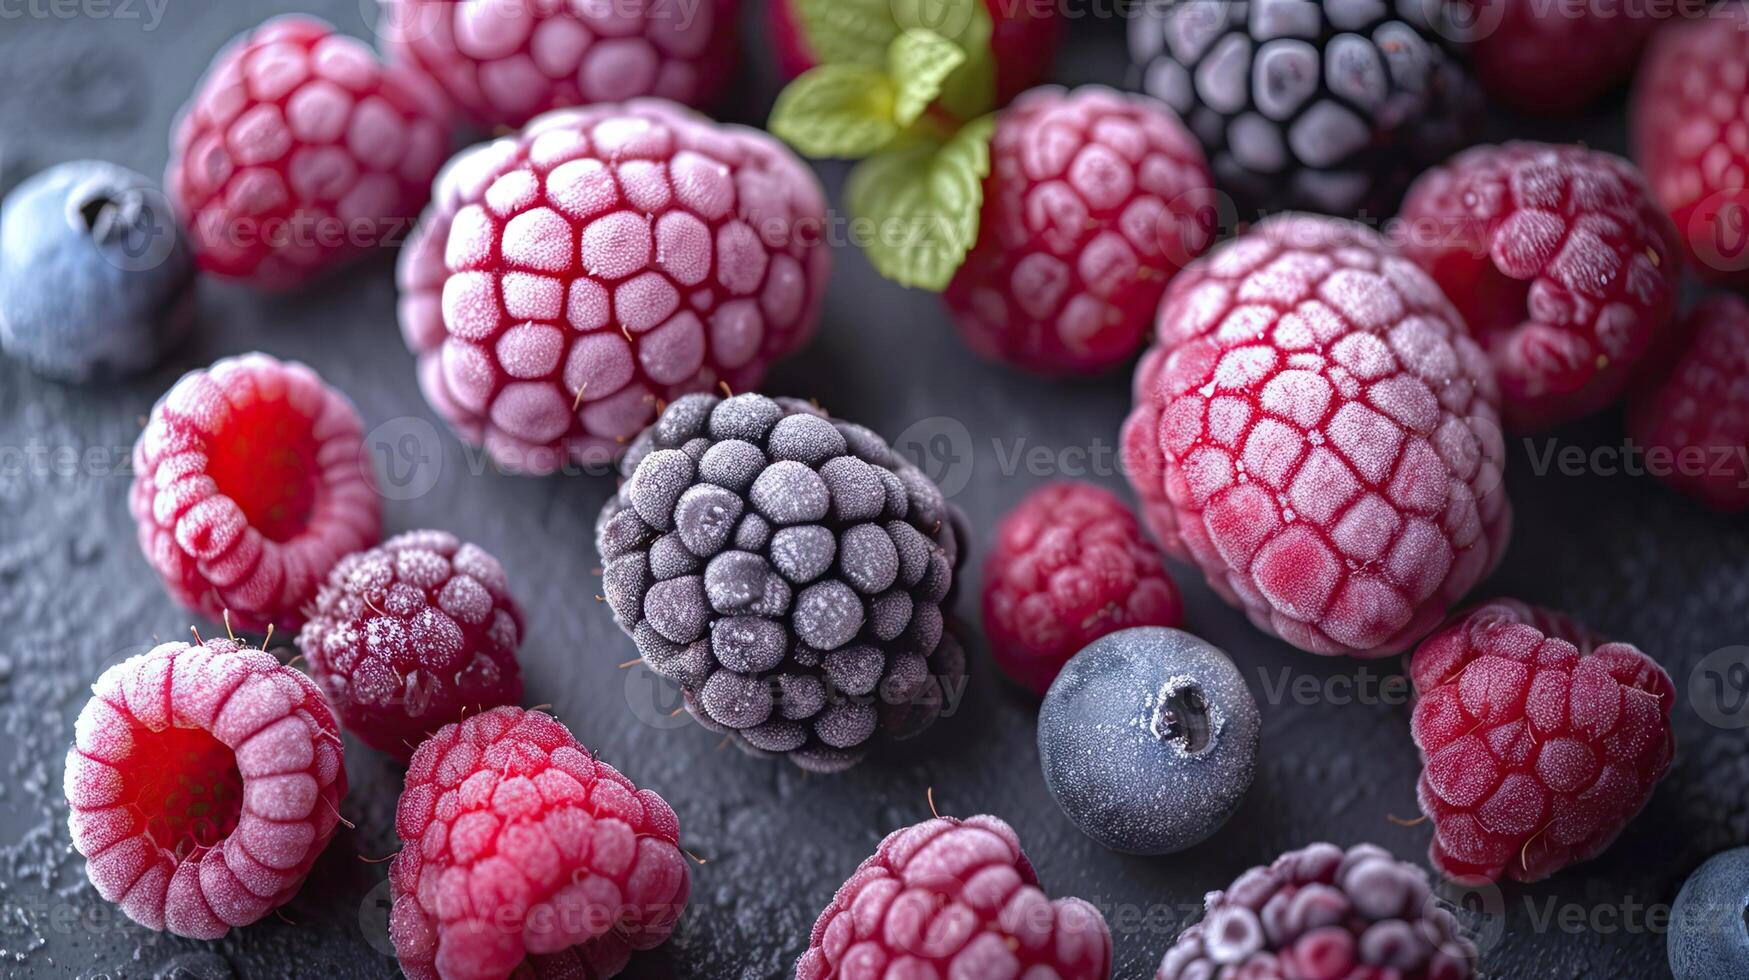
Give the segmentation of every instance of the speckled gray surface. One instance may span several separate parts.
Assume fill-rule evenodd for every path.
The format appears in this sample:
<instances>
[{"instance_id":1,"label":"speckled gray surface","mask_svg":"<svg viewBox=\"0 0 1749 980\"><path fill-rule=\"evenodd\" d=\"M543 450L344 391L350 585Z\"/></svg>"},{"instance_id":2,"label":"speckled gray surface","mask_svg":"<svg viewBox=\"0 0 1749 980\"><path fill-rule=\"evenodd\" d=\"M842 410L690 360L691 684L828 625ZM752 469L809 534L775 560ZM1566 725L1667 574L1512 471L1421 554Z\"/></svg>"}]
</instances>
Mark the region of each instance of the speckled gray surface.
<instances>
[{"instance_id":1,"label":"speckled gray surface","mask_svg":"<svg viewBox=\"0 0 1749 980\"><path fill-rule=\"evenodd\" d=\"M675 703L644 671L615 669L633 650L594 600L592 521L611 488L604 478L517 479L483 472L426 410L395 327L391 257L384 255L301 294L267 299L230 285L203 284L197 338L152 377L93 390L56 386L0 362L0 943L7 977L373 977L394 975L383 937L386 865L365 862L389 854L398 772L386 759L355 745L344 829L284 913L210 945L158 936L124 921L93 894L68 847L60 785L63 754L88 683L105 666L189 627L139 556L125 506L126 453L154 399L184 370L250 348L307 360L354 398L377 439L388 474L387 530L444 526L502 557L530 614L524 660L530 703L548 702L590 747L675 805L686 846L710 862L695 869L694 902L672 944L635 960L631 976L741 979L782 975L802 948L814 915L885 832L928 816L927 787L945 813L995 812L1015 826L1050 893L1080 895L1106 910L1114 931L1118 977L1145 977L1207 891L1284 850L1316 840L1373 841L1423 864L1429 829L1391 822L1415 814L1416 761L1395 662L1322 661L1262 637L1181 568L1189 627L1231 653L1252 685L1265 725L1258 778L1232 822L1206 844L1167 859L1122 858L1084 838L1048 799L1036 761L1032 699L998 680L982 641L971 644L972 683L955 713L927 737L825 779L718 747L720 738L667 715ZM1504 566L1482 589L1566 609L1610 636L1641 643L1677 680L1678 761L1643 815L1604 857L1537 886L1469 894L1491 977L1666 977L1657 915L1707 854L1749 842L1749 762L1745 731L1749 710L1690 678L1711 652L1749 641L1749 521L1713 516L1647 480L1536 466L1548 448L1621 446L1620 420L1611 414L1529 447L1515 440L1508 478L1519 527ZM1117 429L1128 405L1128 377L1049 385L976 360L957 343L935 298L882 284L856 253L840 250L821 336L769 380L769 393L819 397L830 410L922 448L979 536L1042 478L1085 475L1116 488ZM300 4L361 35L375 0L89 0L69 6L12 4L0 30L0 190L55 160L97 155L152 174L163 166L170 118L220 43L271 13ZM1122 25L1078 19L1056 75L1065 82L1123 81ZM1622 146L1619 100L1585 120L1496 125L1501 131ZM755 42L739 118L758 118L774 91ZM975 621L980 537L957 613ZM73 20L27 12L86 10ZM823 170L835 197L843 169Z\"/></svg>"}]
</instances>

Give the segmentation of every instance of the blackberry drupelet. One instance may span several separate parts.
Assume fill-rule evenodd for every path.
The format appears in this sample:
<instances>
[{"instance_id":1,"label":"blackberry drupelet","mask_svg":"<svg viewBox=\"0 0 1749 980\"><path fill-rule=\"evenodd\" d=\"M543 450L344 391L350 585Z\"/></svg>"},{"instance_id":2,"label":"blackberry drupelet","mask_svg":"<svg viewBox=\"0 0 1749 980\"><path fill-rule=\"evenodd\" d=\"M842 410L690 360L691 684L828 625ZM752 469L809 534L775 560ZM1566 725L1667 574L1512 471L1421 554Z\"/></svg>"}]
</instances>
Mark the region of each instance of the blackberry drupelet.
<instances>
[{"instance_id":1,"label":"blackberry drupelet","mask_svg":"<svg viewBox=\"0 0 1749 980\"><path fill-rule=\"evenodd\" d=\"M1246 208L1287 208L1346 214L1361 210L1379 218L1390 214L1413 176L1465 144L1479 118L1480 92L1447 40L1461 35L1448 21L1447 5L1406 0L1250 0L1155 0L1143 5L1128 27L1138 86L1174 107L1204 144L1218 185Z\"/></svg>"},{"instance_id":2,"label":"blackberry drupelet","mask_svg":"<svg viewBox=\"0 0 1749 980\"><path fill-rule=\"evenodd\" d=\"M876 730L904 738L933 723L947 694L958 693L964 670L961 647L944 632L943 609L953 583L963 528L934 484L869 429L833 418L805 402L747 394L726 398L692 394L676 401L633 443L620 464L625 481L596 524L605 598L651 670L683 687L689 712L705 727L735 736L742 747L756 753L785 754L807 770L834 771L856 764Z\"/></svg>"}]
</instances>

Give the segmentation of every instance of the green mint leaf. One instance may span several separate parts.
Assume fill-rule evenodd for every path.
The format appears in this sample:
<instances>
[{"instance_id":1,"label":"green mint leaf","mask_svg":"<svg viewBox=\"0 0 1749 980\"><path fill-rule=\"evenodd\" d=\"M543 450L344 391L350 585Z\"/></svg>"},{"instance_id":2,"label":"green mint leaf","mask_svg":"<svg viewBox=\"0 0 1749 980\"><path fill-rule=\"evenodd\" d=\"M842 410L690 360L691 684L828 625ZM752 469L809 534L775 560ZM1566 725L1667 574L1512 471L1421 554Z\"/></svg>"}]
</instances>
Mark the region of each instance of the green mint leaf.
<instances>
[{"instance_id":1,"label":"green mint leaf","mask_svg":"<svg viewBox=\"0 0 1749 980\"><path fill-rule=\"evenodd\" d=\"M893 81L884 71L848 64L824 64L805 72L780 93L767 128L806 156L860 158L889 145L902 127L895 121L895 104L898 94Z\"/></svg>"},{"instance_id":2,"label":"green mint leaf","mask_svg":"<svg viewBox=\"0 0 1749 980\"><path fill-rule=\"evenodd\" d=\"M966 61L966 54L957 44L929 30L909 29L895 38L888 50L887 61L888 74L897 86L897 97L892 114L900 127L914 123L941 93L944 83L953 72Z\"/></svg>"},{"instance_id":3,"label":"green mint leaf","mask_svg":"<svg viewBox=\"0 0 1749 980\"><path fill-rule=\"evenodd\" d=\"M935 291L944 290L977 240L984 179L989 172L989 144L994 128L994 116L985 116L966 125L944 143L927 141L890 150L862 161L851 174L846 190L847 206L853 217L873 224L864 250L880 274L903 285Z\"/></svg>"},{"instance_id":4,"label":"green mint leaf","mask_svg":"<svg viewBox=\"0 0 1749 980\"><path fill-rule=\"evenodd\" d=\"M794 9L800 29L816 62L823 64L854 64L872 68L882 67L888 46L901 31L892 7L897 0L795 0Z\"/></svg>"},{"instance_id":5,"label":"green mint leaf","mask_svg":"<svg viewBox=\"0 0 1749 980\"><path fill-rule=\"evenodd\" d=\"M953 116L960 119L975 119L996 108L996 64L991 43L994 24L983 2L977 2L964 30L951 39L967 56L966 62L946 79L939 97L940 104Z\"/></svg>"}]
</instances>

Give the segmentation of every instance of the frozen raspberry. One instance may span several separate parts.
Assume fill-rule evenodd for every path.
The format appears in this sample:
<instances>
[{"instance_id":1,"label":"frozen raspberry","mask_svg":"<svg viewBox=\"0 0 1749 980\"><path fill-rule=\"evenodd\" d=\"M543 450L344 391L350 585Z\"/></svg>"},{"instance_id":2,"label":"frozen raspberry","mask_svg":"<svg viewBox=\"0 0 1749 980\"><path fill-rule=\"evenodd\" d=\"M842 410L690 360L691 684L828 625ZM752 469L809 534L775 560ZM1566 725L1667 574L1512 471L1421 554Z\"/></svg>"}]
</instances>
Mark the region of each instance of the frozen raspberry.
<instances>
[{"instance_id":1,"label":"frozen raspberry","mask_svg":"<svg viewBox=\"0 0 1749 980\"><path fill-rule=\"evenodd\" d=\"M1433 895L1425 872L1368 843L1344 849L1324 842L1282 854L1267 866L1252 867L1224 890L1208 893L1204 919L1185 930L1164 956L1155 980L1239 980L1243 978L1388 978L1392 980L1470 980L1476 976L1477 949L1461 933L1457 919Z\"/></svg>"},{"instance_id":2,"label":"frozen raspberry","mask_svg":"<svg viewBox=\"0 0 1749 980\"><path fill-rule=\"evenodd\" d=\"M1148 525L1170 554L1198 564L1214 590L1247 612L1257 626L1311 652L1376 657L1401 651L1436 625L1448 607L1498 563L1510 529L1510 508L1502 486L1496 390L1485 358L1433 281L1363 226L1331 219L1290 216L1271 220L1188 268L1175 280L1160 311L1160 343L1137 367L1135 406L1124 428L1124 461Z\"/></svg>"},{"instance_id":3,"label":"frozen raspberry","mask_svg":"<svg viewBox=\"0 0 1749 980\"><path fill-rule=\"evenodd\" d=\"M1012 0L983 0L993 22L989 44L996 66L996 102L1003 105L1020 92L1042 80L1048 71L1063 31L1063 20L1056 5L1051 3L1017 3ZM798 0L766 0L769 28L782 77L787 81L816 66L817 60L797 12Z\"/></svg>"},{"instance_id":4,"label":"frozen raspberry","mask_svg":"<svg viewBox=\"0 0 1749 980\"><path fill-rule=\"evenodd\" d=\"M1199 148L1166 107L1152 100L1090 85L1070 92L1052 86L1027 92L999 115L990 149L990 172L985 182L978 240L943 295L967 343L982 354L1042 374L1091 374L1122 364L1140 348L1168 279L1213 241L1204 220L1212 199L1210 172Z\"/></svg>"},{"instance_id":5,"label":"frozen raspberry","mask_svg":"<svg viewBox=\"0 0 1749 980\"><path fill-rule=\"evenodd\" d=\"M448 150L440 95L417 76L385 69L368 46L311 17L292 15L273 19L232 42L215 59L175 127L165 188L189 230L199 268L210 273L250 279L273 288L291 286L376 244L395 242L428 198L432 178Z\"/></svg>"},{"instance_id":6,"label":"frozen raspberry","mask_svg":"<svg viewBox=\"0 0 1749 980\"><path fill-rule=\"evenodd\" d=\"M323 695L309 679L265 653L221 638L198 645L168 642L106 670L93 686L94 695L78 716L64 774L71 837L99 893L141 926L210 941L260 919L293 897L335 831L346 783L340 735Z\"/></svg>"},{"instance_id":7,"label":"frozen raspberry","mask_svg":"<svg viewBox=\"0 0 1749 980\"><path fill-rule=\"evenodd\" d=\"M796 964L796 980L823 980L840 977L1049 977L1061 980L1106 980L1110 974L1113 944L1104 918L1094 906L1078 898L1047 899L1012 827L992 815L964 818L939 817L890 833L839 889L813 926L807 950Z\"/></svg>"},{"instance_id":8,"label":"frozen raspberry","mask_svg":"<svg viewBox=\"0 0 1749 980\"><path fill-rule=\"evenodd\" d=\"M1490 603L1462 615L1418 647L1410 661L1410 677L1418 696L1411 729L1425 766L1418 788L1421 809L1435 824L1430 857L1440 872L1462 882L1498 881L1502 876L1529 883L1601 854L1640 810L1671 763L1675 743L1669 719L1675 691L1664 669L1635 647L1624 643L1593 644L1588 635L1571 638L1546 631L1562 623L1517 601Z\"/></svg>"},{"instance_id":9,"label":"frozen raspberry","mask_svg":"<svg viewBox=\"0 0 1749 980\"><path fill-rule=\"evenodd\" d=\"M769 363L800 348L815 327L829 269L824 194L813 174L773 138L752 129L720 125L658 99L554 112L539 118L518 135L479 146L453 159L438 180L436 199L400 259L401 325L408 344L419 356L419 379L429 401L468 442L483 444L504 469L542 475L574 463L603 467L656 415L664 401L727 384L735 391L756 387Z\"/></svg>"},{"instance_id":10,"label":"frozen raspberry","mask_svg":"<svg viewBox=\"0 0 1749 980\"><path fill-rule=\"evenodd\" d=\"M860 762L873 735L907 738L935 721L947 694L963 686L963 652L944 626L961 545L959 525L935 484L867 428L831 418L807 403L746 393L727 399L695 394L671 404L621 461L624 482L596 523L605 598L651 670L681 686L693 718L756 754L783 754L810 771L837 771Z\"/></svg>"},{"instance_id":11,"label":"frozen raspberry","mask_svg":"<svg viewBox=\"0 0 1749 980\"><path fill-rule=\"evenodd\" d=\"M668 938L688 902L690 874L678 845L679 825L673 810L655 791L638 789L611 765L595 760L560 722L542 713L504 705L441 729L415 751L397 807L396 828L403 846L392 863L390 933L402 971L411 980L503 980L521 967L531 976L605 978L624 970L633 951L655 948Z\"/></svg>"},{"instance_id":12,"label":"frozen raspberry","mask_svg":"<svg viewBox=\"0 0 1749 980\"><path fill-rule=\"evenodd\" d=\"M1246 211L1298 208L1334 214L1389 215L1415 174L1466 144L1478 120L1482 98L1450 40L1459 35L1449 17L1453 7L1442 0L1317 0L1248 0L1152 0L1138 4L1129 24L1130 47L1140 88L1170 104L1202 142L1221 190L1234 195Z\"/></svg>"},{"instance_id":13,"label":"frozen raspberry","mask_svg":"<svg viewBox=\"0 0 1749 980\"><path fill-rule=\"evenodd\" d=\"M519 127L550 109L654 96L701 107L718 100L734 65L737 44L735 26L736 0L581 0L568 3L524 0L383 0L383 16L378 30L393 61L411 67L435 80L467 120L480 128Z\"/></svg>"},{"instance_id":14,"label":"frozen raspberry","mask_svg":"<svg viewBox=\"0 0 1749 980\"><path fill-rule=\"evenodd\" d=\"M1639 361L1669 344L1681 261L1674 230L1633 165L1617 157L1578 146L1512 143L1469 150L1418 179L1403 207L1404 252L1428 271L1460 310L1474 337L1488 352L1498 375L1507 421L1517 429L1539 430L1595 412L1620 396Z\"/></svg>"},{"instance_id":15,"label":"frozen raspberry","mask_svg":"<svg viewBox=\"0 0 1749 980\"><path fill-rule=\"evenodd\" d=\"M1672 216L1700 275L1726 285L1749 289L1749 69L1749 5L1738 2L1719 5L1706 18L1669 27L1653 42L1638 81L1631 112L1635 138L1635 155L1660 203Z\"/></svg>"},{"instance_id":16,"label":"frozen raspberry","mask_svg":"<svg viewBox=\"0 0 1749 980\"><path fill-rule=\"evenodd\" d=\"M133 452L134 477L128 501L143 552L174 598L190 609L242 629L297 628L322 579L342 556L375 543L381 530L381 502L372 470L362 458L362 424L352 404L307 366L253 353L225 359L184 376L155 406Z\"/></svg>"},{"instance_id":17,"label":"frozen raspberry","mask_svg":"<svg viewBox=\"0 0 1749 980\"><path fill-rule=\"evenodd\" d=\"M342 558L329 575L297 640L314 676L337 709L344 725L366 743L405 762L428 734L472 711L519 702L523 688L516 652L523 634L523 618L499 561L483 550L440 531L415 531L392 538L379 547Z\"/></svg>"},{"instance_id":18,"label":"frozen raspberry","mask_svg":"<svg viewBox=\"0 0 1749 980\"><path fill-rule=\"evenodd\" d=\"M1638 393L1630 407L1629 428L1635 440L1648 449L1647 468L1671 486L1727 513L1749 509L1749 305L1736 296L1716 296L1692 312L1682 333L1694 335L1692 345L1668 375ZM1662 454L1665 458L1655 460L1650 453Z\"/></svg>"},{"instance_id":19,"label":"frozen raspberry","mask_svg":"<svg viewBox=\"0 0 1749 980\"><path fill-rule=\"evenodd\" d=\"M1010 678L1042 695L1067 661L1096 638L1134 626L1178 626L1182 621L1182 606L1177 587L1167 573L1158 550L1144 536L1129 508L1112 493L1089 483L1059 482L1032 492L1002 520L984 569L983 620L996 663Z\"/></svg>"},{"instance_id":20,"label":"frozen raspberry","mask_svg":"<svg viewBox=\"0 0 1749 980\"><path fill-rule=\"evenodd\" d=\"M1453 0L1465 25L1470 58L1480 82L1492 98L1520 110L1551 115L1572 112L1588 107L1630 75L1646 42L1672 10L1660 4L1600 4L1571 0ZM1700 6L1709 0L1694 0Z\"/></svg>"}]
</instances>

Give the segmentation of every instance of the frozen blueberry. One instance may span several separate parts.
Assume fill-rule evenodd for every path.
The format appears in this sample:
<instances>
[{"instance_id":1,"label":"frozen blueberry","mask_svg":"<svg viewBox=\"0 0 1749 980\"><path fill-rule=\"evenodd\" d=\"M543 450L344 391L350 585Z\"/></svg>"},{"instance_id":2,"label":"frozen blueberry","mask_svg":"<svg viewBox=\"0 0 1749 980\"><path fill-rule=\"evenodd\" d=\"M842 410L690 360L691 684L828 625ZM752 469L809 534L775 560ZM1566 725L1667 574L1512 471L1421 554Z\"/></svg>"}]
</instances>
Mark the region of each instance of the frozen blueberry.
<instances>
[{"instance_id":1,"label":"frozen blueberry","mask_svg":"<svg viewBox=\"0 0 1749 980\"><path fill-rule=\"evenodd\" d=\"M1046 694L1038 719L1038 745L1045 782L1064 813L1085 833L1114 851L1162 855L1183 850L1209 837L1224 824L1246 792L1254 775L1260 723L1255 701L1236 667L1221 650L1190 634L1175 629L1142 627L1111 633L1090 644L1068 661Z\"/></svg>"},{"instance_id":2,"label":"frozen blueberry","mask_svg":"<svg viewBox=\"0 0 1749 980\"><path fill-rule=\"evenodd\" d=\"M1667 942L1668 965L1677 980L1722 980L1749 977L1749 877L1749 847L1741 847L1711 856L1685 881L1672 907Z\"/></svg>"},{"instance_id":3,"label":"frozen blueberry","mask_svg":"<svg viewBox=\"0 0 1749 980\"><path fill-rule=\"evenodd\" d=\"M72 383L143 373L186 335L193 318L194 272L185 241L165 198L145 176L99 160L60 164L25 181L6 197L0 217L0 348L40 375Z\"/></svg>"}]
</instances>

